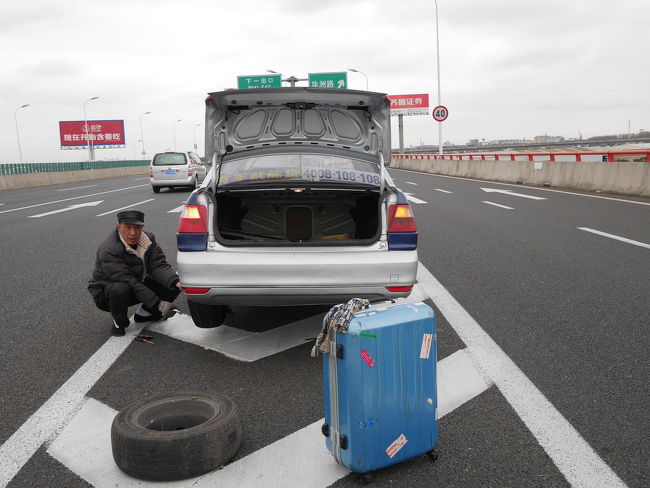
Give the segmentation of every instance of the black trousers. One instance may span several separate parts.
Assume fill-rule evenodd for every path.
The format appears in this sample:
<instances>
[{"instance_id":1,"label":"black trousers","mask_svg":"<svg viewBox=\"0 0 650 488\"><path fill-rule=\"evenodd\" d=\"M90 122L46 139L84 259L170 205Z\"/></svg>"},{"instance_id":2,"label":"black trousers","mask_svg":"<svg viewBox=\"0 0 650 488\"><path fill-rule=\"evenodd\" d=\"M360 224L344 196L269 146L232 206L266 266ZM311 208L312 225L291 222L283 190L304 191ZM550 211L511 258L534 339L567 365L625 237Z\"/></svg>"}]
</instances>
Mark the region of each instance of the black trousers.
<instances>
[{"instance_id":1,"label":"black trousers","mask_svg":"<svg viewBox=\"0 0 650 488\"><path fill-rule=\"evenodd\" d=\"M116 324L120 327L128 327L129 321L127 314L129 307L140 303L135 297L131 288L126 282L113 282L103 288L102 291L95 296L95 302L98 308L104 311L110 312ZM172 302L177 298L181 291L176 287L169 289L147 277L144 282L144 285L151 289L160 298L165 301ZM151 314L154 320L161 318L161 312L155 307L151 309L143 306L144 309Z\"/></svg>"}]
</instances>

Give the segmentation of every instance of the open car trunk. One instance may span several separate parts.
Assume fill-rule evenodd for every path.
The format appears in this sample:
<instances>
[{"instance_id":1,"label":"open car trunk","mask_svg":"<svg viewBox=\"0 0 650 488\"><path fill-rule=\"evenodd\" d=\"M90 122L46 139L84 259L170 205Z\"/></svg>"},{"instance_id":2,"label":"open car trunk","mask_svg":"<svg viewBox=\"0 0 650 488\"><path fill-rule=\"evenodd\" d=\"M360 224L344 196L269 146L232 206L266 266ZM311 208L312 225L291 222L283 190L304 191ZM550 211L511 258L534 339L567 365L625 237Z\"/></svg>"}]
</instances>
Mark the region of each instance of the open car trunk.
<instances>
[{"instance_id":1,"label":"open car trunk","mask_svg":"<svg viewBox=\"0 0 650 488\"><path fill-rule=\"evenodd\" d=\"M379 190L352 190L314 189L296 190L284 189L278 190L234 191L218 193L216 205L217 238L220 243L227 246L287 246L368 245L378 240L381 233Z\"/></svg>"}]
</instances>

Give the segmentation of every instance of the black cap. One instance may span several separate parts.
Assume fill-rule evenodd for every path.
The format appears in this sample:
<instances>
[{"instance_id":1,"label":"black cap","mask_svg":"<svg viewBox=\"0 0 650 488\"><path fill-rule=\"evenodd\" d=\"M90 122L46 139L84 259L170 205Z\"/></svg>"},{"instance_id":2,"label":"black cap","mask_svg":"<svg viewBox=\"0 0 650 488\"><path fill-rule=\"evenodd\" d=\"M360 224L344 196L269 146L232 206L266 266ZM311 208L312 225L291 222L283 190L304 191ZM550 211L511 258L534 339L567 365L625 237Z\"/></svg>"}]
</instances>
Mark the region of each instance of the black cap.
<instances>
[{"instance_id":1,"label":"black cap","mask_svg":"<svg viewBox=\"0 0 650 488\"><path fill-rule=\"evenodd\" d=\"M144 225L144 213L136 210L125 210L117 214L118 223L123 224Z\"/></svg>"}]
</instances>

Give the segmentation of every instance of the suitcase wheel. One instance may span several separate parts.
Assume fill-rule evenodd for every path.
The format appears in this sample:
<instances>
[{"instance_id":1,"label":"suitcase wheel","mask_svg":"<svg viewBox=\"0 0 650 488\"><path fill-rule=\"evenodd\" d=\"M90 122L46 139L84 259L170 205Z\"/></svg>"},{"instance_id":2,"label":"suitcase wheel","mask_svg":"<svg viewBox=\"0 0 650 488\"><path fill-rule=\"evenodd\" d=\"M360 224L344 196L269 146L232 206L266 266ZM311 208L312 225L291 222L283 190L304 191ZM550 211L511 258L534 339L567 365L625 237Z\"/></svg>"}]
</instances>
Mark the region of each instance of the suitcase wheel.
<instances>
[{"instance_id":1,"label":"suitcase wheel","mask_svg":"<svg viewBox=\"0 0 650 488\"><path fill-rule=\"evenodd\" d=\"M434 462L438 459L439 455L438 451L436 449L432 449L426 453L432 462Z\"/></svg>"},{"instance_id":2,"label":"suitcase wheel","mask_svg":"<svg viewBox=\"0 0 650 488\"><path fill-rule=\"evenodd\" d=\"M373 482L374 477L374 473L372 472L367 472L363 473L356 473L357 480L360 484L364 485L368 485Z\"/></svg>"}]
</instances>

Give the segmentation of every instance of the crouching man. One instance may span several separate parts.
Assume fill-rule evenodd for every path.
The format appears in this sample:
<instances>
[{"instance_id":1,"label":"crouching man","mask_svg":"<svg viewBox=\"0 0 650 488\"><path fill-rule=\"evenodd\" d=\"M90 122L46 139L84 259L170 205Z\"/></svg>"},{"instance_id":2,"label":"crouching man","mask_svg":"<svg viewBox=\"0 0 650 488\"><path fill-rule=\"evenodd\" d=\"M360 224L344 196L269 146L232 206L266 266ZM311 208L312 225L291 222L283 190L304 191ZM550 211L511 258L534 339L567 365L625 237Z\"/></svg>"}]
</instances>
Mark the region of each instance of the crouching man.
<instances>
[{"instance_id":1,"label":"crouching man","mask_svg":"<svg viewBox=\"0 0 650 488\"><path fill-rule=\"evenodd\" d=\"M152 233L143 231L144 221L144 214L136 210L127 210L117 213L118 224L100 245L97 251L94 269L88 288L98 308L111 313L113 321L111 328L111 335L120 336L125 334L124 329L129 326L128 307L141 303L133 318L135 322L157 321L173 315L172 304L179 294L181 287L177 274L167 262L162 249L158 246Z\"/></svg>"}]
</instances>

